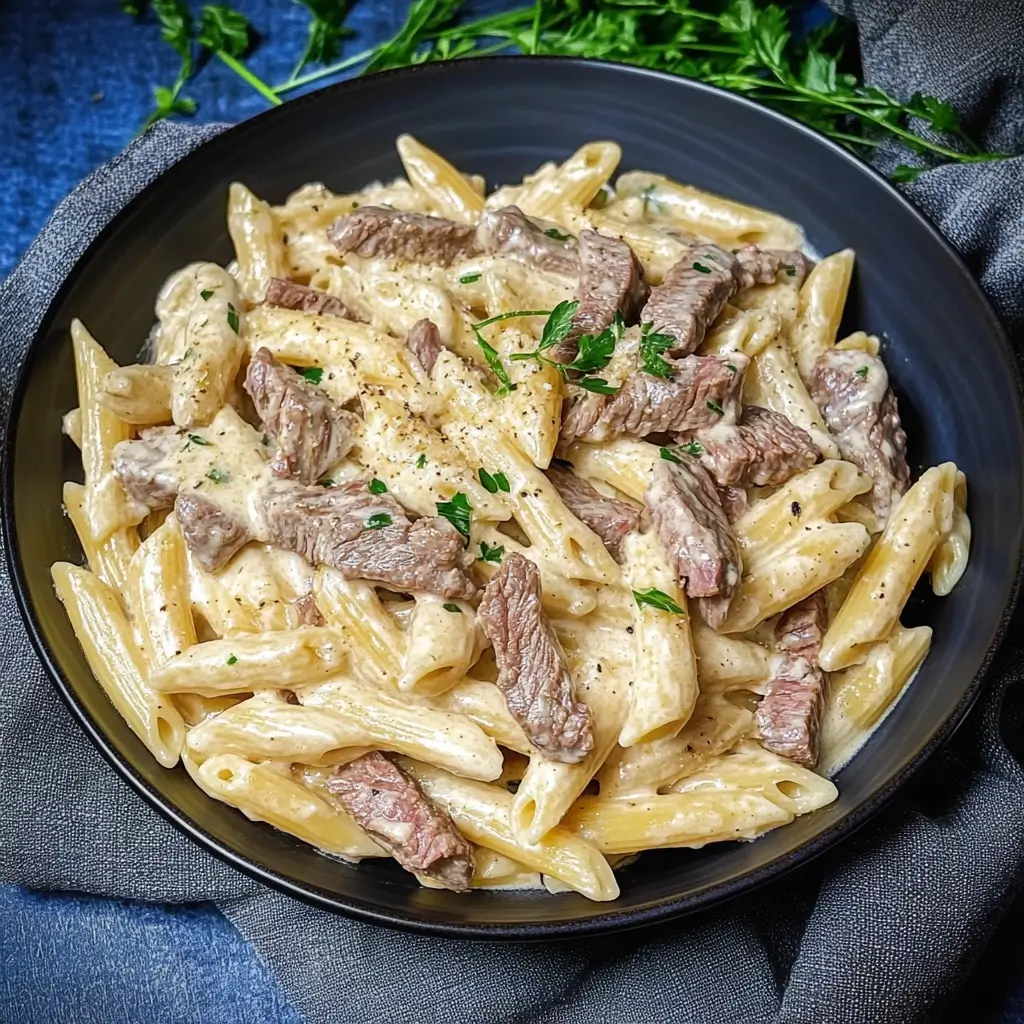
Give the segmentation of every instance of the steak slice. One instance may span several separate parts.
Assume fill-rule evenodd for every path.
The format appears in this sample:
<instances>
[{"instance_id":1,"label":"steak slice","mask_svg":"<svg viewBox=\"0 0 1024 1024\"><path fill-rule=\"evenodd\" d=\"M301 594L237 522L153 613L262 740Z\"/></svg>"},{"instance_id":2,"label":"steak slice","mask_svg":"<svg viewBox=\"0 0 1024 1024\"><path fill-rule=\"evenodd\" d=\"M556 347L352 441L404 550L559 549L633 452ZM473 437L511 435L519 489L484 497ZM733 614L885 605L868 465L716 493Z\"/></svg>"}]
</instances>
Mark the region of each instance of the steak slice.
<instances>
[{"instance_id":1,"label":"steak slice","mask_svg":"<svg viewBox=\"0 0 1024 1024\"><path fill-rule=\"evenodd\" d=\"M723 424L699 430L692 436L702 449L700 463L711 473L720 487L772 486L782 484L796 473L815 464L820 456L820 452L810 435L781 414L756 406L746 406L737 425Z\"/></svg>"},{"instance_id":2,"label":"steak slice","mask_svg":"<svg viewBox=\"0 0 1024 1024\"><path fill-rule=\"evenodd\" d=\"M578 338L584 334L596 335L611 325L617 311L621 313L626 322L634 322L650 293L639 262L628 245L619 239L601 235L591 230L583 230L579 236L579 253L580 275L578 291L579 304L570 332L563 341L549 351L549 358L559 362L571 362L578 350Z\"/></svg>"},{"instance_id":3,"label":"steak slice","mask_svg":"<svg viewBox=\"0 0 1024 1024\"><path fill-rule=\"evenodd\" d=\"M264 304L315 314L330 315L351 319L357 319L341 300L327 293L280 278L271 278L268 284Z\"/></svg>"},{"instance_id":4,"label":"steak slice","mask_svg":"<svg viewBox=\"0 0 1024 1024\"><path fill-rule=\"evenodd\" d=\"M809 384L809 389L840 449L842 456L872 477L874 483L868 502L882 524L887 521L894 505L909 487L910 475L906 457L907 439L901 425L896 399L889 385L888 375L882 360L877 356L857 350L832 349L822 354L816 362Z\"/></svg>"},{"instance_id":5,"label":"steak slice","mask_svg":"<svg viewBox=\"0 0 1024 1024\"><path fill-rule=\"evenodd\" d=\"M639 528L640 512L627 502L603 496L585 480L569 470L553 466L547 470L547 475L567 507L582 522L597 534L613 556L618 556L620 543L628 533Z\"/></svg>"},{"instance_id":6,"label":"steak slice","mask_svg":"<svg viewBox=\"0 0 1024 1024\"><path fill-rule=\"evenodd\" d=\"M364 478L336 487L303 487L292 482L272 481L259 496L270 542L299 554L315 565L327 565L339 571L345 578L375 581L399 591L425 591L449 598L470 599L478 589L461 564L464 548L462 535L446 519L430 517L410 522L400 504L388 493L372 494Z\"/></svg>"},{"instance_id":7,"label":"steak slice","mask_svg":"<svg viewBox=\"0 0 1024 1024\"><path fill-rule=\"evenodd\" d=\"M733 594L741 578L742 564L739 546L722 506L715 484L707 472L694 457L680 451L676 457L678 461L659 460L655 467L651 484L644 497L660 541L679 582L690 598L718 598L713 602L702 602L702 610L709 625L716 629L724 620Z\"/></svg>"},{"instance_id":8,"label":"steak slice","mask_svg":"<svg viewBox=\"0 0 1024 1024\"><path fill-rule=\"evenodd\" d=\"M336 769L326 781L326 788L365 831L391 853L401 866L411 872L427 876L456 891L468 891L475 867L472 847L457 830L448 814L431 802L416 782L384 754L376 751L364 755Z\"/></svg>"},{"instance_id":9,"label":"steak slice","mask_svg":"<svg viewBox=\"0 0 1024 1024\"><path fill-rule=\"evenodd\" d=\"M184 539L202 568L211 573L222 566L251 538L248 526L216 503L198 495L180 493L175 502L175 513L180 525Z\"/></svg>"},{"instance_id":10,"label":"steak slice","mask_svg":"<svg viewBox=\"0 0 1024 1024\"><path fill-rule=\"evenodd\" d=\"M140 431L138 439L123 441L115 445L112 458L112 469L130 498L146 510L169 508L177 498L179 481L170 458L186 441L177 427L149 427Z\"/></svg>"},{"instance_id":11,"label":"steak slice","mask_svg":"<svg viewBox=\"0 0 1024 1024\"><path fill-rule=\"evenodd\" d=\"M604 442L623 436L642 437L654 433L680 434L722 423L735 423L739 413L739 398L744 374L750 359L739 353L731 353L727 356L691 356L678 360L666 360L673 369L673 377L663 378L638 370L628 375L618 392L612 395L600 395L570 387L571 401L564 416L560 436L560 445L565 446L580 438L590 442Z\"/></svg>"},{"instance_id":12,"label":"steak slice","mask_svg":"<svg viewBox=\"0 0 1024 1024\"><path fill-rule=\"evenodd\" d=\"M765 695L758 707L756 719L765 748L808 767L814 767L818 757L818 733L823 702L824 674L818 666L818 655L827 624L827 615L824 591L818 591L783 614L776 626L777 654L772 662L771 674Z\"/></svg>"},{"instance_id":13,"label":"steak slice","mask_svg":"<svg viewBox=\"0 0 1024 1024\"><path fill-rule=\"evenodd\" d=\"M592 715L587 705L574 699L572 680L567 668L563 651L542 609L539 571L534 563L516 552L510 552L485 589L477 614L477 621L493 644L498 668L497 684L504 695L509 712L521 726L533 745L548 759L565 763L579 763L594 747Z\"/></svg>"},{"instance_id":14,"label":"steak slice","mask_svg":"<svg viewBox=\"0 0 1024 1024\"><path fill-rule=\"evenodd\" d=\"M741 487L727 486L718 488L720 500L724 511L729 522L734 523L743 516L749 506L749 500L745 489Z\"/></svg>"},{"instance_id":15,"label":"steak slice","mask_svg":"<svg viewBox=\"0 0 1024 1024\"><path fill-rule=\"evenodd\" d=\"M580 270L576 239L570 236L566 239L558 229L549 228L550 234L529 218L517 206L509 206L496 210L483 210L477 229L477 242L484 252L510 258L538 269L570 276L576 276Z\"/></svg>"},{"instance_id":16,"label":"steak slice","mask_svg":"<svg viewBox=\"0 0 1024 1024\"><path fill-rule=\"evenodd\" d=\"M413 324L407 339L407 346L420 363L425 371L429 374L433 367L435 362L443 347L438 328L430 319L424 318Z\"/></svg>"},{"instance_id":17,"label":"steak slice","mask_svg":"<svg viewBox=\"0 0 1024 1024\"><path fill-rule=\"evenodd\" d=\"M277 445L270 467L275 476L296 478L307 485L316 481L326 469L338 462L351 448L351 416L337 406L326 392L274 357L267 348L261 347L251 358L243 385L253 401L266 433L275 438Z\"/></svg>"},{"instance_id":18,"label":"steak slice","mask_svg":"<svg viewBox=\"0 0 1024 1024\"><path fill-rule=\"evenodd\" d=\"M446 266L479 253L475 227L420 213L404 212L378 206L365 206L336 219L327 229L328 238L341 253L352 252L360 256L389 258L401 261Z\"/></svg>"}]
</instances>

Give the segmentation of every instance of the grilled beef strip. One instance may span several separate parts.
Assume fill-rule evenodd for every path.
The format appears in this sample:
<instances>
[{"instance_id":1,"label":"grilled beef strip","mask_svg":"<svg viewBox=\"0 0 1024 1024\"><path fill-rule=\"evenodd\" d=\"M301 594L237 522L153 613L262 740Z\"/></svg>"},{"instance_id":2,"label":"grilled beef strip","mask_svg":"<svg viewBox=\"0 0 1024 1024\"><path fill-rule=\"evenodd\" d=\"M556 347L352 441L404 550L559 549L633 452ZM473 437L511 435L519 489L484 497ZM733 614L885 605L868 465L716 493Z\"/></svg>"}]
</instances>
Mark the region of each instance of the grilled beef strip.
<instances>
[{"instance_id":1,"label":"grilled beef strip","mask_svg":"<svg viewBox=\"0 0 1024 1024\"><path fill-rule=\"evenodd\" d=\"M275 476L296 478L306 484L312 483L347 453L351 446L351 415L338 407L326 392L274 357L267 348L261 347L251 358L243 385L253 401L266 433L276 439L277 448L270 465Z\"/></svg>"},{"instance_id":2,"label":"grilled beef strip","mask_svg":"<svg viewBox=\"0 0 1024 1024\"><path fill-rule=\"evenodd\" d=\"M364 206L335 220L327 230L328 238L341 253L351 252L364 257L381 257L403 261L447 266L480 253L475 227L420 213L404 212L380 206Z\"/></svg>"},{"instance_id":3,"label":"grilled beef strip","mask_svg":"<svg viewBox=\"0 0 1024 1024\"><path fill-rule=\"evenodd\" d=\"M268 305L316 314L336 316L353 320L357 319L341 300L327 293L280 278L272 278L268 284L264 302Z\"/></svg>"},{"instance_id":4,"label":"grilled beef strip","mask_svg":"<svg viewBox=\"0 0 1024 1024\"><path fill-rule=\"evenodd\" d=\"M818 591L783 614L776 625L777 653L772 662L771 675L765 695L758 707L756 718L764 746L769 750L809 767L814 767L818 758L818 734L822 708L825 677L818 665L818 655L827 624L827 610L823 591Z\"/></svg>"},{"instance_id":5,"label":"grilled beef strip","mask_svg":"<svg viewBox=\"0 0 1024 1024\"><path fill-rule=\"evenodd\" d=\"M742 567L740 548L722 506L718 492L710 476L693 456L681 451L675 461L659 460L644 499L660 541L680 583L689 597L707 599L701 602L702 613L710 626L717 628L725 619L731 599L741 579Z\"/></svg>"},{"instance_id":6,"label":"grilled beef strip","mask_svg":"<svg viewBox=\"0 0 1024 1024\"><path fill-rule=\"evenodd\" d=\"M887 371L880 357L858 350L832 349L822 354L816 362L809 384L809 389L838 445L844 459L852 462L873 479L874 485L867 500L882 525L887 521L894 505L909 487L910 475L906 457L907 439L901 425L896 399L890 387Z\"/></svg>"},{"instance_id":7,"label":"grilled beef strip","mask_svg":"<svg viewBox=\"0 0 1024 1024\"><path fill-rule=\"evenodd\" d=\"M212 501L199 495L182 493L177 496L174 507L175 514L180 524L183 537L202 568L211 572L226 564L235 553L252 538L246 523Z\"/></svg>"},{"instance_id":8,"label":"grilled beef strip","mask_svg":"<svg viewBox=\"0 0 1024 1024\"><path fill-rule=\"evenodd\" d=\"M473 848L457 830L447 813L430 801L417 783L386 755L376 751L364 755L336 769L326 782L326 788L360 826L408 871L435 879L447 888L459 891L469 890L474 868Z\"/></svg>"},{"instance_id":9,"label":"grilled beef strip","mask_svg":"<svg viewBox=\"0 0 1024 1024\"><path fill-rule=\"evenodd\" d=\"M641 513L627 502L603 496L585 480L569 470L553 466L547 470L547 475L569 510L583 523L597 534L614 557L618 557L620 543L628 533L639 528Z\"/></svg>"},{"instance_id":10,"label":"grilled beef strip","mask_svg":"<svg viewBox=\"0 0 1024 1024\"><path fill-rule=\"evenodd\" d=\"M737 424L720 424L699 430L682 441L697 441L702 450L699 457L702 465L711 473L720 487L772 486L781 484L797 473L815 464L820 456L820 451L809 434L782 415L757 406L746 406Z\"/></svg>"},{"instance_id":11,"label":"grilled beef strip","mask_svg":"<svg viewBox=\"0 0 1024 1024\"><path fill-rule=\"evenodd\" d=\"M534 563L516 552L509 552L485 589L477 614L477 621L493 644L498 667L497 684L504 696L509 711L545 758L565 763L578 763L593 749L594 741L592 715L587 705L575 699L572 680L567 668L564 654L542 608L539 571Z\"/></svg>"},{"instance_id":12,"label":"grilled beef strip","mask_svg":"<svg viewBox=\"0 0 1024 1024\"><path fill-rule=\"evenodd\" d=\"M484 252L510 258L538 269L575 277L580 271L577 239L571 237L553 237L515 206L509 206L496 210L483 210L477 229L477 241Z\"/></svg>"}]
</instances>

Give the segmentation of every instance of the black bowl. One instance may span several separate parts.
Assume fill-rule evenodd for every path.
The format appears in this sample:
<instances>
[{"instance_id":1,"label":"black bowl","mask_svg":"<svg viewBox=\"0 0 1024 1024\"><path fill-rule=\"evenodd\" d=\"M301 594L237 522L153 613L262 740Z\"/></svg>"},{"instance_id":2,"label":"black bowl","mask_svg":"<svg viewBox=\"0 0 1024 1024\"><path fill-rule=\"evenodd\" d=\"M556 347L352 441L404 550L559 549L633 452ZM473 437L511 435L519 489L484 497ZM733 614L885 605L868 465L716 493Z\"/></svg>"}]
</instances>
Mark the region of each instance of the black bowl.
<instances>
[{"instance_id":1,"label":"black bowl","mask_svg":"<svg viewBox=\"0 0 1024 1024\"><path fill-rule=\"evenodd\" d=\"M115 219L79 261L43 321L13 398L4 469L5 525L10 566L28 629L59 690L94 743L133 787L198 843L272 886L323 906L378 922L452 935L516 939L583 935L654 922L734 895L799 864L847 835L880 806L951 732L975 699L1013 592L1022 539L1022 418L1013 359L999 325L963 264L924 217L873 171L812 131L733 95L678 78L619 66L535 58L506 58L424 66L341 84L274 109L209 141L151 184ZM111 706L90 672L50 583L52 561L81 559L72 529L61 513L61 481L81 478L77 452L59 433L60 414L76 404L69 322L78 315L118 362L133 361L151 325L154 296L168 273L193 260L229 261L232 253L225 226L226 187L236 178L275 203L305 181L321 181L341 192L401 173L393 138L411 131L463 169L486 174L489 186L515 181L545 160L561 159L586 140L612 138L623 146L623 169L648 169L782 213L802 225L818 252L855 247L859 266L847 312L849 324L881 335L911 438L914 469L952 459L968 474L974 537L970 568L951 597L918 610L935 629L935 645L916 681L860 754L838 776L838 802L753 842L649 854L621 874L622 896L610 905L572 895L480 892L468 897L422 888L388 862L348 867L201 794L182 769L160 769Z\"/></svg>"}]
</instances>

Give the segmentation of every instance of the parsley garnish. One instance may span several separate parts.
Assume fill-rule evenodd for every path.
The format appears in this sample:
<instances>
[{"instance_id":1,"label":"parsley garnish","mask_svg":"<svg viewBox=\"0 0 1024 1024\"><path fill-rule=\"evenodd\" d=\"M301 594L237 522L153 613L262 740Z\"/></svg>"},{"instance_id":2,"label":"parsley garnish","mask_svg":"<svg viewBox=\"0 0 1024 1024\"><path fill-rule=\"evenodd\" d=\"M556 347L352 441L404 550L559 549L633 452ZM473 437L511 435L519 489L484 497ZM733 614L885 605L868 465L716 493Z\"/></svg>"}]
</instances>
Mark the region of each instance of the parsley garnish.
<instances>
[{"instance_id":1,"label":"parsley garnish","mask_svg":"<svg viewBox=\"0 0 1024 1024\"><path fill-rule=\"evenodd\" d=\"M227 321L233 332L237 334L239 331L239 319L238 314L233 305L234 304L228 303Z\"/></svg>"},{"instance_id":2,"label":"parsley garnish","mask_svg":"<svg viewBox=\"0 0 1024 1024\"><path fill-rule=\"evenodd\" d=\"M191 445L202 446L212 446L212 443L208 441L201 436L196 434L189 434L188 439L184 447L184 450L188 451Z\"/></svg>"},{"instance_id":3,"label":"parsley garnish","mask_svg":"<svg viewBox=\"0 0 1024 1024\"><path fill-rule=\"evenodd\" d=\"M471 273L462 276L458 279L460 284L470 284L477 281L482 277L481 273Z\"/></svg>"},{"instance_id":4,"label":"parsley garnish","mask_svg":"<svg viewBox=\"0 0 1024 1024\"><path fill-rule=\"evenodd\" d=\"M386 483L378 478L373 478L368 485L368 490L375 495L379 495L387 492L388 490Z\"/></svg>"},{"instance_id":5,"label":"parsley garnish","mask_svg":"<svg viewBox=\"0 0 1024 1024\"><path fill-rule=\"evenodd\" d=\"M301 376L306 380L315 385L320 385L321 383L324 371L322 367L309 367L301 370Z\"/></svg>"},{"instance_id":6,"label":"parsley garnish","mask_svg":"<svg viewBox=\"0 0 1024 1024\"><path fill-rule=\"evenodd\" d=\"M647 605L656 609L679 615L685 615L684 611L670 596L654 587L644 591L631 591L638 606Z\"/></svg>"},{"instance_id":7,"label":"parsley garnish","mask_svg":"<svg viewBox=\"0 0 1024 1024\"><path fill-rule=\"evenodd\" d=\"M496 315L472 325L479 345L489 367L499 381L500 387L494 392L496 397L502 398L518 388L516 384L512 382L503 364L497 351L482 336L481 329L494 323L507 319L519 318L529 316L547 316L552 312L547 310L517 310Z\"/></svg>"},{"instance_id":8,"label":"parsley garnish","mask_svg":"<svg viewBox=\"0 0 1024 1024\"><path fill-rule=\"evenodd\" d=\"M319 485L326 488L333 487L335 482L332 478L326 477L318 481Z\"/></svg>"},{"instance_id":9,"label":"parsley garnish","mask_svg":"<svg viewBox=\"0 0 1024 1024\"><path fill-rule=\"evenodd\" d=\"M207 301L214 294L213 290L205 289L200 292L200 296L203 301Z\"/></svg>"},{"instance_id":10,"label":"parsley garnish","mask_svg":"<svg viewBox=\"0 0 1024 1024\"><path fill-rule=\"evenodd\" d=\"M641 335L639 349L643 370L652 375L667 379L672 377L674 369L666 360L662 358L661 353L676 346L677 342L674 336L664 333L653 331L653 321L641 325Z\"/></svg>"},{"instance_id":11,"label":"parsley garnish","mask_svg":"<svg viewBox=\"0 0 1024 1024\"><path fill-rule=\"evenodd\" d=\"M660 447L660 455L662 459L678 464L683 464L677 456L669 447Z\"/></svg>"},{"instance_id":12,"label":"parsley garnish","mask_svg":"<svg viewBox=\"0 0 1024 1024\"><path fill-rule=\"evenodd\" d=\"M261 438L261 442L263 446L270 446L272 442L271 438L268 434L264 433Z\"/></svg>"},{"instance_id":13,"label":"parsley garnish","mask_svg":"<svg viewBox=\"0 0 1024 1024\"><path fill-rule=\"evenodd\" d=\"M703 274L710 274L712 269L698 262L693 262L692 268L696 271Z\"/></svg>"},{"instance_id":14,"label":"parsley garnish","mask_svg":"<svg viewBox=\"0 0 1024 1024\"><path fill-rule=\"evenodd\" d=\"M785 272L787 276L795 276L796 272L795 266L788 264L780 264L780 269Z\"/></svg>"},{"instance_id":15,"label":"parsley garnish","mask_svg":"<svg viewBox=\"0 0 1024 1024\"><path fill-rule=\"evenodd\" d=\"M447 602L443 604L443 609L449 612L454 613L462 613L462 609L458 605L453 602Z\"/></svg>"},{"instance_id":16,"label":"parsley garnish","mask_svg":"<svg viewBox=\"0 0 1024 1024\"><path fill-rule=\"evenodd\" d=\"M480 541L480 555L478 560L487 562L500 563L504 555L505 550L504 546L492 546L484 541Z\"/></svg>"},{"instance_id":17,"label":"parsley garnish","mask_svg":"<svg viewBox=\"0 0 1024 1024\"><path fill-rule=\"evenodd\" d=\"M683 461L679 458L677 453L682 452L692 456L698 456L702 454L704 450L700 442L692 441L677 445L675 451L667 447L660 448L661 458L681 465Z\"/></svg>"},{"instance_id":18,"label":"parsley garnish","mask_svg":"<svg viewBox=\"0 0 1024 1024\"><path fill-rule=\"evenodd\" d=\"M422 469L426 466L427 460L425 454L421 453L418 457L416 461L416 466L418 469Z\"/></svg>"},{"instance_id":19,"label":"parsley garnish","mask_svg":"<svg viewBox=\"0 0 1024 1024\"><path fill-rule=\"evenodd\" d=\"M859 378L863 380L867 378L869 371L869 367L865 365L859 368L855 371L855 375Z\"/></svg>"},{"instance_id":20,"label":"parsley garnish","mask_svg":"<svg viewBox=\"0 0 1024 1024\"><path fill-rule=\"evenodd\" d=\"M603 378L595 377L586 377L572 382L574 385L586 391L604 395L613 395L618 393L620 389L620 385L613 385Z\"/></svg>"},{"instance_id":21,"label":"parsley garnish","mask_svg":"<svg viewBox=\"0 0 1024 1024\"><path fill-rule=\"evenodd\" d=\"M470 518L472 507L465 493L460 491L453 495L450 501L436 503L438 515L445 518L468 540L470 532Z\"/></svg>"},{"instance_id":22,"label":"parsley garnish","mask_svg":"<svg viewBox=\"0 0 1024 1024\"><path fill-rule=\"evenodd\" d=\"M391 516L386 513L376 513L368 518L365 523L366 528L376 530L391 525L393 521Z\"/></svg>"},{"instance_id":23,"label":"parsley garnish","mask_svg":"<svg viewBox=\"0 0 1024 1024\"><path fill-rule=\"evenodd\" d=\"M237 657L232 654L227 658L226 664L230 666L236 664L238 661Z\"/></svg>"},{"instance_id":24,"label":"parsley garnish","mask_svg":"<svg viewBox=\"0 0 1024 1024\"><path fill-rule=\"evenodd\" d=\"M651 184L642 189L643 211L646 216L649 209L653 209L655 213L661 211L661 204L652 197L657 187L655 184Z\"/></svg>"},{"instance_id":25,"label":"parsley garnish","mask_svg":"<svg viewBox=\"0 0 1024 1024\"><path fill-rule=\"evenodd\" d=\"M496 493L500 490L506 493L510 493L510 485L504 473L498 472L492 475L482 468L479 468L478 475L481 483L489 493Z\"/></svg>"},{"instance_id":26,"label":"parsley garnish","mask_svg":"<svg viewBox=\"0 0 1024 1024\"><path fill-rule=\"evenodd\" d=\"M735 374L738 372L738 368L734 364L730 363L726 363L725 366L731 373Z\"/></svg>"},{"instance_id":27,"label":"parsley garnish","mask_svg":"<svg viewBox=\"0 0 1024 1024\"><path fill-rule=\"evenodd\" d=\"M206 475L206 477L216 484L225 484L230 478L230 474L227 472L213 467Z\"/></svg>"},{"instance_id":28,"label":"parsley garnish","mask_svg":"<svg viewBox=\"0 0 1024 1024\"><path fill-rule=\"evenodd\" d=\"M308 28L306 46L292 73L293 79L307 63L326 64L338 57L340 40L352 36L353 32L343 25L353 0L299 0L310 12L312 16Z\"/></svg>"},{"instance_id":29,"label":"parsley garnish","mask_svg":"<svg viewBox=\"0 0 1024 1024\"><path fill-rule=\"evenodd\" d=\"M709 410L714 412L719 415L724 415L724 408L714 399L708 399L706 402L706 406Z\"/></svg>"},{"instance_id":30,"label":"parsley garnish","mask_svg":"<svg viewBox=\"0 0 1024 1024\"><path fill-rule=\"evenodd\" d=\"M572 237L568 234L564 233L555 227L550 227L543 232L548 237L552 238L561 242L566 242Z\"/></svg>"}]
</instances>

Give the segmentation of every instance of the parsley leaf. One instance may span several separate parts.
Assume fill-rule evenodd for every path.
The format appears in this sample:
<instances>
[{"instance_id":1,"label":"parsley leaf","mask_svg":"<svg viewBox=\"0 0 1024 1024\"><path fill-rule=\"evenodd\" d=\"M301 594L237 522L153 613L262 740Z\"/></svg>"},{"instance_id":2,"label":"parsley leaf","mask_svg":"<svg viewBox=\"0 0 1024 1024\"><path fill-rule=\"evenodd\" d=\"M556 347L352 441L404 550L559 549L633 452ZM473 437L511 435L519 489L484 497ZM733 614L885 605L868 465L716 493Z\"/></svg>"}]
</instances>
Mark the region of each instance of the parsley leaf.
<instances>
[{"instance_id":1,"label":"parsley leaf","mask_svg":"<svg viewBox=\"0 0 1024 1024\"><path fill-rule=\"evenodd\" d=\"M215 52L221 52L233 57L242 56L249 47L249 23L245 16L224 4L204 5L202 9L200 29L198 36L199 44Z\"/></svg>"},{"instance_id":2,"label":"parsley leaf","mask_svg":"<svg viewBox=\"0 0 1024 1024\"><path fill-rule=\"evenodd\" d=\"M706 402L706 407L711 411L719 415L724 415L724 410L720 403L713 399L708 399Z\"/></svg>"},{"instance_id":3,"label":"parsley leaf","mask_svg":"<svg viewBox=\"0 0 1024 1024\"><path fill-rule=\"evenodd\" d=\"M691 441L689 442L678 446L679 450L696 457L704 453L703 445L696 441Z\"/></svg>"},{"instance_id":4,"label":"parsley leaf","mask_svg":"<svg viewBox=\"0 0 1024 1024\"><path fill-rule=\"evenodd\" d=\"M376 513L368 518L365 523L366 528L376 530L391 525L393 521L392 517L386 513Z\"/></svg>"},{"instance_id":5,"label":"parsley leaf","mask_svg":"<svg viewBox=\"0 0 1024 1024\"><path fill-rule=\"evenodd\" d=\"M926 168L913 166L901 163L896 166L889 174L889 179L895 183L907 183L915 181L917 178Z\"/></svg>"},{"instance_id":6,"label":"parsley leaf","mask_svg":"<svg viewBox=\"0 0 1024 1024\"><path fill-rule=\"evenodd\" d=\"M700 273L705 274L709 274L712 272L710 268L698 262L693 262L692 268Z\"/></svg>"},{"instance_id":7,"label":"parsley leaf","mask_svg":"<svg viewBox=\"0 0 1024 1024\"><path fill-rule=\"evenodd\" d=\"M653 331L653 321L642 325L639 349L643 370L648 373L661 378L671 378L674 372L673 368L666 360L661 357L661 353L676 346L678 341L671 335Z\"/></svg>"},{"instance_id":8,"label":"parsley leaf","mask_svg":"<svg viewBox=\"0 0 1024 1024\"><path fill-rule=\"evenodd\" d=\"M307 367L301 371L301 376L306 380L315 385L320 385L323 377L324 369L321 367Z\"/></svg>"},{"instance_id":9,"label":"parsley leaf","mask_svg":"<svg viewBox=\"0 0 1024 1024\"><path fill-rule=\"evenodd\" d=\"M445 610L452 613L457 613L461 614L462 610L456 603L452 602L445 602L442 607Z\"/></svg>"},{"instance_id":10,"label":"parsley leaf","mask_svg":"<svg viewBox=\"0 0 1024 1024\"><path fill-rule=\"evenodd\" d=\"M618 393L620 389L620 385L613 385L608 383L605 379L597 377L586 377L573 381L574 385L586 391L603 395L613 395Z\"/></svg>"},{"instance_id":11,"label":"parsley leaf","mask_svg":"<svg viewBox=\"0 0 1024 1024\"><path fill-rule=\"evenodd\" d=\"M427 460L425 454L421 453L418 457L416 461L416 466L418 469L422 469L426 466Z\"/></svg>"},{"instance_id":12,"label":"parsley leaf","mask_svg":"<svg viewBox=\"0 0 1024 1024\"><path fill-rule=\"evenodd\" d=\"M213 467L206 475L206 477L216 484L225 484L230 478L230 474L227 472Z\"/></svg>"},{"instance_id":13,"label":"parsley leaf","mask_svg":"<svg viewBox=\"0 0 1024 1024\"><path fill-rule=\"evenodd\" d=\"M859 367L855 372L855 375L862 380L864 380L867 378L869 371L869 367L867 365Z\"/></svg>"},{"instance_id":14,"label":"parsley leaf","mask_svg":"<svg viewBox=\"0 0 1024 1024\"><path fill-rule=\"evenodd\" d=\"M684 610L670 596L655 588L651 588L644 591L631 591L638 606L646 605L656 609L679 615L685 615Z\"/></svg>"},{"instance_id":15,"label":"parsley leaf","mask_svg":"<svg viewBox=\"0 0 1024 1024\"><path fill-rule=\"evenodd\" d=\"M238 314L233 304L228 303L227 321L234 333L238 334L239 330L239 319Z\"/></svg>"},{"instance_id":16,"label":"parsley leaf","mask_svg":"<svg viewBox=\"0 0 1024 1024\"><path fill-rule=\"evenodd\" d=\"M232 654L227 658L226 664L230 666L236 664L238 661L237 657Z\"/></svg>"},{"instance_id":17,"label":"parsley leaf","mask_svg":"<svg viewBox=\"0 0 1024 1024\"><path fill-rule=\"evenodd\" d=\"M626 328L620 311L616 311L612 324L597 335L584 334L578 338L579 350L572 362L565 364L565 369L587 373L605 368L610 360L617 344Z\"/></svg>"},{"instance_id":18,"label":"parsley leaf","mask_svg":"<svg viewBox=\"0 0 1024 1024\"><path fill-rule=\"evenodd\" d=\"M570 235L561 231L556 227L550 227L543 232L548 237L563 242L569 241Z\"/></svg>"},{"instance_id":19,"label":"parsley leaf","mask_svg":"<svg viewBox=\"0 0 1024 1024\"><path fill-rule=\"evenodd\" d=\"M499 382L499 387L494 391L495 397L502 398L516 390L517 386L511 379L496 349L486 341L478 329L478 325L474 325L474 331L476 335L478 344L490 369Z\"/></svg>"},{"instance_id":20,"label":"parsley leaf","mask_svg":"<svg viewBox=\"0 0 1024 1024\"><path fill-rule=\"evenodd\" d=\"M450 501L436 503L438 515L445 518L468 540L470 532L470 519L472 507L465 493L460 491L453 495Z\"/></svg>"},{"instance_id":21,"label":"parsley leaf","mask_svg":"<svg viewBox=\"0 0 1024 1024\"><path fill-rule=\"evenodd\" d=\"M184 450L188 450L191 445L204 446L212 446L212 443L208 441L201 436L196 434L189 434Z\"/></svg>"},{"instance_id":22,"label":"parsley leaf","mask_svg":"<svg viewBox=\"0 0 1024 1024\"><path fill-rule=\"evenodd\" d=\"M368 485L368 490L375 495L379 495L387 492L388 490L386 483L378 478L373 478Z\"/></svg>"},{"instance_id":23,"label":"parsley leaf","mask_svg":"<svg viewBox=\"0 0 1024 1024\"><path fill-rule=\"evenodd\" d=\"M571 329L574 316L578 309L580 303L576 300L559 302L550 313L543 329L541 340L537 350L539 352L545 351L557 345L565 339Z\"/></svg>"},{"instance_id":24,"label":"parsley leaf","mask_svg":"<svg viewBox=\"0 0 1024 1024\"><path fill-rule=\"evenodd\" d=\"M478 475L481 483L489 493L496 493L500 490L506 493L510 493L510 485L504 473L498 472L492 475L482 468L479 468Z\"/></svg>"},{"instance_id":25,"label":"parsley leaf","mask_svg":"<svg viewBox=\"0 0 1024 1024\"><path fill-rule=\"evenodd\" d=\"M297 0L309 10L312 16L308 28L306 46L293 72L293 78L308 63L326 64L338 57L340 41L353 35L352 31L343 25L352 4L352 0Z\"/></svg>"},{"instance_id":26,"label":"parsley leaf","mask_svg":"<svg viewBox=\"0 0 1024 1024\"><path fill-rule=\"evenodd\" d=\"M470 273L460 276L458 280L460 284L470 284L479 280L483 274L479 273Z\"/></svg>"},{"instance_id":27,"label":"parsley leaf","mask_svg":"<svg viewBox=\"0 0 1024 1024\"><path fill-rule=\"evenodd\" d=\"M200 292L200 296L203 301L208 301L210 297L214 294L213 290L205 289Z\"/></svg>"},{"instance_id":28,"label":"parsley leaf","mask_svg":"<svg viewBox=\"0 0 1024 1024\"><path fill-rule=\"evenodd\" d=\"M500 563L504 555L505 550L504 546L491 546L485 541L480 541L480 555L477 560L487 562Z\"/></svg>"}]
</instances>

